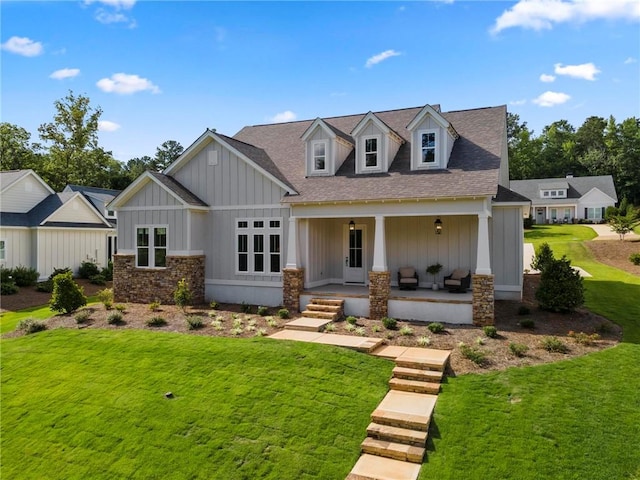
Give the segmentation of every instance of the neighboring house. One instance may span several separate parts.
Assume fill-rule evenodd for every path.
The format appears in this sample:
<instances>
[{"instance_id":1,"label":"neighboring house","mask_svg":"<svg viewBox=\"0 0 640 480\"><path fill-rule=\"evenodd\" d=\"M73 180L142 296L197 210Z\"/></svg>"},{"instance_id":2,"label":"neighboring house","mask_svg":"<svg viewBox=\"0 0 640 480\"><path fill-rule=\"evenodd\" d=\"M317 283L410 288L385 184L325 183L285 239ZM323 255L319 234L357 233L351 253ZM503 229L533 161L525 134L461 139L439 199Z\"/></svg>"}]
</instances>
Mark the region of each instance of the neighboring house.
<instances>
[{"instance_id":1,"label":"neighboring house","mask_svg":"<svg viewBox=\"0 0 640 480\"><path fill-rule=\"evenodd\" d=\"M615 205L618 201L612 176L608 175L601 176L574 177L568 174L566 178L558 178L536 179L511 181L511 189L521 195L530 199L532 203L529 214L535 224L556 223L572 223L583 220L599 224L605 217L606 208Z\"/></svg>"},{"instance_id":2,"label":"neighboring house","mask_svg":"<svg viewBox=\"0 0 640 480\"><path fill-rule=\"evenodd\" d=\"M346 295L345 313L380 318L384 316L481 324L493 321L493 298L520 298L522 293L523 211L531 202L509 190L505 106L441 113L439 105L421 107L295 122L245 127L232 138L208 129L162 173L144 172L107 207L118 212L119 253L114 258L114 288L117 301L170 301L178 279L186 278L198 301L240 302L300 309L317 288L361 285L362 296ZM396 296L389 288L395 287L398 268L411 265L420 273L420 287L430 286L434 281L424 273L427 266L438 262L445 266L437 282L457 268L471 270L473 295L440 293L439 299L429 298L429 290L418 290L415 302Z\"/></svg>"},{"instance_id":3,"label":"neighboring house","mask_svg":"<svg viewBox=\"0 0 640 480\"><path fill-rule=\"evenodd\" d=\"M60 193L56 193L32 170L0 171L0 265L11 268L21 265L36 269L42 278L48 277L55 268L69 267L76 273L82 261L92 261L104 267L117 247L115 239L116 231L114 220L106 217L104 213L104 203L113 200L118 191L70 186Z\"/></svg>"}]
</instances>

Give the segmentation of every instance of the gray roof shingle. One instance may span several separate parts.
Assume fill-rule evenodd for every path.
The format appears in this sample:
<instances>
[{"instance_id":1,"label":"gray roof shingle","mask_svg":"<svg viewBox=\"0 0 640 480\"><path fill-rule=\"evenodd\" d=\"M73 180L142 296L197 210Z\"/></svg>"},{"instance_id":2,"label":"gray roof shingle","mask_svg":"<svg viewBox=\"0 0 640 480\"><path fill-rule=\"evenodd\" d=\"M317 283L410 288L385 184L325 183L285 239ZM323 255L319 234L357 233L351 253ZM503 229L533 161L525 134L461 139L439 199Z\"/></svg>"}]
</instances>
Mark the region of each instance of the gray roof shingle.
<instances>
[{"instance_id":1,"label":"gray roof shingle","mask_svg":"<svg viewBox=\"0 0 640 480\"><path fill-rule=\"evenodd\" d=\"M183 201L189 205L198 206L209 206L179 182L172 177L158 172L148 171L151 175L164 185Z\"/></svg>"},{"instance_id":2,"label":"gray roof shingle","mask_svg":"<svg viewBox=\"0 0 640 480\"><path fill-rule=\"evenodd\" d=\"M593 188L597 188L610 197L617 201L617 196L612 176L608 175L600 176L571 177L562 179L553 178L520 180L512 180L510 183L511 190L531 199L533 205L538 204L567 203L565 198L558 199L540 198L539 190L542 188L547 189L552 188L568 188L567 193L567 199L578 199L587 193ZM567 185L563 187L560 185Z\"/></svg>"},{"instance_id":3,"label":"gray roof shingle","mask_svg":"<svg viewBox=\"0 0 640 480\"><path fill-rule=\"evenodd\" d=\"M455 142L447 169L414 172L410 170L410 154L411 150L410 133L405 128L423 107L378 112L374 114L405 140L386 174L355 174L355 156L353 150L335 176L321 177L305 177L305 146L301 137L313 120L245 127L235 135L234 139L256 146L265 151L280 172L286 172L286 178L299 194L285 197L284 203L416 198L433 198L496 195L498 188L500 162L506 135L506 106L499 106L469 110L441 113L454 127L460 136ZM323 118L326 123L342 132L350 132L366 114Z\"/></svg>"}]
</instances>

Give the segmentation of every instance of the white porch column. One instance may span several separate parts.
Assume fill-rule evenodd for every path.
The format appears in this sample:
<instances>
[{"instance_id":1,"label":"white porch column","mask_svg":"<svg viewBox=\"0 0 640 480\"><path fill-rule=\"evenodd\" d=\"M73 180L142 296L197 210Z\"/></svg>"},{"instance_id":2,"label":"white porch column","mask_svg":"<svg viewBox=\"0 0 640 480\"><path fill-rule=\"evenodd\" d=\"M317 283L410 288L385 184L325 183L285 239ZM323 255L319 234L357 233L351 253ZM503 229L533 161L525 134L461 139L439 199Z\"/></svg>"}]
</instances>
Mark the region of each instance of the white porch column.
<instances>
[{"instance_id":1,"label":"white porch column","mask_svg":"<svg viewBox=\"0 0 640 480\"><path fill-rule=\"evenodd\" d=\"M289 225L287 247L287 251L286 268L298 268L298 255L297 234L298 218L293 216L289 217Z\"/></svg>"},{"instance_id":2,"label":"white porch column","mask_svg":"<svg viewBox=\"0 0 640 480\"><path fill-rule=\"evenodd\" d=\"M475 273L482 275L488 275L492 274L491 268L490 255L489 230L488 229L488 213L480 213L478 216L478 230L477 253L477 265Z\"/></svg>"},{"instance_id":3,"label":"white porch column","mask_svg":"<svg viewBox=\"0 0 640 480\"><path fill-rule=\"evenodd\" d=\"M381 215L375 215L375 229L374 250L372 271L377 272L383 272L388 270L386 251L385 226L385 217Z\"/></svg>"}]
</instances>

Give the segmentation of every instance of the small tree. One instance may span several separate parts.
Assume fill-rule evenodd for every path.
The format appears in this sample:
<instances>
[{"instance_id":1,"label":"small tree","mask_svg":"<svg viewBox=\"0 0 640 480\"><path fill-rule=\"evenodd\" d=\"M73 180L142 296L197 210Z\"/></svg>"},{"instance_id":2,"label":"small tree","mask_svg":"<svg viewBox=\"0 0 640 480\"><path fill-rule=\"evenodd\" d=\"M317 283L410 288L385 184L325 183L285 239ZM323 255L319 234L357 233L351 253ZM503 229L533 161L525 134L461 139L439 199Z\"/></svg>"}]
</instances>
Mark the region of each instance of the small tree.
<instances>
[{"instance_id":1,"label":"small tree","mask_svg":"<svg viewBox=\"0 0 640 480\"><path fill-rule=\"evenodd\" d=\"M542 274L546 268L549 264L555 260L553 252L548 243L544 242L537 249L533 260L530 266L535 270L540 271Z\"/></svg>"},{"instance_id":2,"label":"small tree","mask_svg":"<svg viewBox=\"0 0 640 480\"><path fill-rule=\"evenodd\" d=\"M573 311L584 303L584 289L583 280L577 271L572 268L570 260L564 256L560 259L553 259L544 266L541 276L540 284L535 294L540 309L564 313Z\"/></svg>"},{"instance_id":3,"label":"small tree","mask_svg":"<svg viewBox=\"0 0 640 480\"><path fill-rule=\"evenodd\" d=\"M180 307L184 311L187 305L191 303L192 297L192 293L190 290L189 285L183 277L178 283L176 289L173 293L173 297L176 305Z\"/></svg>"},{"instance_id":4,"label":"small tree","mask_svg":"<svg viewBox=\"0 0 640 480\"><path fill-rule=\"evenodd\" d=\"M620 236L620 240L624 240L625 235L632 231L634 227L638 224L638 211L631 206L627 207L626 214L613 215L609 217L608 222L612 230Z\"/></svg>"},{"instance_id":5,"label":"small tree","mask_svg":"<svg viewBox=\"0 0 640 480\"><path fill-rule=\"evenodd\" d=\"M58 275L53 278L53 292L49 303L51 310L65 313L69 313L73 312L79 308L86 305L87 299L83 292L83 288L73 281L71 272L66 272Z\"/></svg>"}]
</instances>

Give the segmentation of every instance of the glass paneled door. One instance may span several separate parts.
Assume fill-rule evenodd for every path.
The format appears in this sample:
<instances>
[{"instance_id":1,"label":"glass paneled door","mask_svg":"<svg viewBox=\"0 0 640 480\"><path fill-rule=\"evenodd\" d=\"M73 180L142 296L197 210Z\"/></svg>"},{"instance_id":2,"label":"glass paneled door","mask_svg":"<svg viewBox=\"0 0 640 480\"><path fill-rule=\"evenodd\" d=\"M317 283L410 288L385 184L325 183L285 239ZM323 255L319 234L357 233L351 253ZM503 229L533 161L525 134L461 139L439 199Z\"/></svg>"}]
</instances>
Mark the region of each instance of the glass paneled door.
<instances>
[{"instance_id":1,"label":"glass paneled door","mask_svg":"<svg viewBox=\"0 0 640 480\"><path fill-rule=\"evenodd\" d=\"M360 225L356 225L354 229L350 230L347 224L345 225L344 248L345 253L344 264L344 283L356 283L365 284L366 263L365 238L366 230L364 226Z\"/></svg>"}]
</instances>

